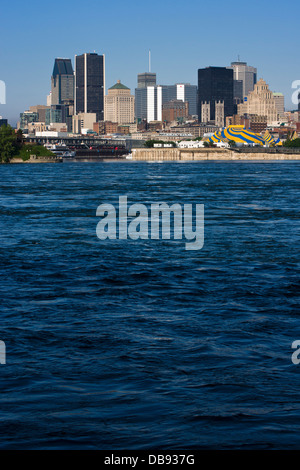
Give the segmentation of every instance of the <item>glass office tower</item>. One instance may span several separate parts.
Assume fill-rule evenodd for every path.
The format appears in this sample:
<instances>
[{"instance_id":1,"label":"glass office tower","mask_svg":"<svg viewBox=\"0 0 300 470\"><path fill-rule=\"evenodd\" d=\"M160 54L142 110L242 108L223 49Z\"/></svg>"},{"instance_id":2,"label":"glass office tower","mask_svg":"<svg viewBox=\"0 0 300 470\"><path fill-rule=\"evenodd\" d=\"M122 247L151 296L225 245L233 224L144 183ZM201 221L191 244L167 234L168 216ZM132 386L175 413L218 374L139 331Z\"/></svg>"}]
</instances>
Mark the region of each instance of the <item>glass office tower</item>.
<instances>
[{"instance_id":1,"label":"glass office tower","mask_svg":"<svg viewBox=\"0 0 300 470\"><path fill-rule=\"evenodd\" d=\"M105 77L105 59L104 55L99 55L95 53L86 53L75 57L75 114L84 113L96 113L97 121L102 121L104 118L104 99Z\"/></svg>"},{"instance_id":2,"label":"glass office tower","mask_svg":"<svg viewBox=\"0 0 300 470\"><path fill-rule=\"evenodd\" d=\"M215 121L215 106L216 102L220 101L224 102L224 117L232 116L234 111L233 106L234 103L233 98L233 70L225 67L209 67L202 69L198 69L198 118L201 123L202 109L202 104L206 102L210 104L210 121Z\"/></svg>"},{"instance_id":3,"label":"glass office tower","mask_svg":"<svg viewBox=\"0 0 300 470\"><path fill-rule=\"evenodd\" d=\"M73 68L72 64L71 59L66 59L56 58L55 60L53 72L51 79L51 105L60 105L70 101L74 100L74 77Z\"/></svg>"}]
</instances>

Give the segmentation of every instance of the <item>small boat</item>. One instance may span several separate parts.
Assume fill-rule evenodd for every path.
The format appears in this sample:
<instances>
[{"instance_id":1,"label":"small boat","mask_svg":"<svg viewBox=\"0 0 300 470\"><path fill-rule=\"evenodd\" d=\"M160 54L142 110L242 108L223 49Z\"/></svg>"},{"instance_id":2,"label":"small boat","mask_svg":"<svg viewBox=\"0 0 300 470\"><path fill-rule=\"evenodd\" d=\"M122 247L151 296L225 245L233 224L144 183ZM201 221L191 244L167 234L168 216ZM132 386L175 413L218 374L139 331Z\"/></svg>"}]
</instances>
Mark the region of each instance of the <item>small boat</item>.
<instances>
[{"instance_id":1,"label":"small boat","mask_svg":"<svg viewBox=\"0 0 300 470\"><path fill-rule=\"evenodd\" d=\"M74 158L76 155L76 151L72 151L68 149L68 147L64 144L45 144L44 146L53 153L58 156L65 158Z\"/></svg>"}]
</instances>

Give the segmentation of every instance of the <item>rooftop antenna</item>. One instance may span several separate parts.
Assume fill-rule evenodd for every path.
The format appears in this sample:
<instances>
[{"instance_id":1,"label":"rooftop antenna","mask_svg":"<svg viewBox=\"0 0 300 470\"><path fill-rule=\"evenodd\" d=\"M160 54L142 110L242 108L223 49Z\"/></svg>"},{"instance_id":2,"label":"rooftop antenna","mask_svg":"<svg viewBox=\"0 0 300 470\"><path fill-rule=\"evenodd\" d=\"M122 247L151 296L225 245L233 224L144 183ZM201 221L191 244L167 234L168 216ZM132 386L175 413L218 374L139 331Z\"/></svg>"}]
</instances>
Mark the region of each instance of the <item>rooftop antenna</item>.
<instances>
[{"instance_id":1,"label":"rooftop antenna","mask_svg":"<svg viewBox=\"0 0 300 470\"><path fill-rule=\"evenodd\" d=\"M149 50L149 74L151 71L151 50Z\"/></svg>"},{"instance_id":2,"label":"rooftop antenna","mask_svg":"<svg viewBox=\"0 0 300 470\"><path fill-rule=\"evenodd\" d=\"M240 62L240 55L238 55L238 62Z\"/></svg>"}]
</instances>

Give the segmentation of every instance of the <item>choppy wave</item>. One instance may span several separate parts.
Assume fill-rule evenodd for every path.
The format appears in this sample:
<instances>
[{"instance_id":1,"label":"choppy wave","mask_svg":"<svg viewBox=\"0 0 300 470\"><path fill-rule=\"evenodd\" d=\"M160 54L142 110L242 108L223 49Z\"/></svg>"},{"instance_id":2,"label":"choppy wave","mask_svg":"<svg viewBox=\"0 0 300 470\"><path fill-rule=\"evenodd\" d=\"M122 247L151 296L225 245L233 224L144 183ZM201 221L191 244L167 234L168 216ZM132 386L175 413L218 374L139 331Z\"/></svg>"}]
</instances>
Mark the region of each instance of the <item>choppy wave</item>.
<instances>
[{"instance_id":1,"label":"choppy wave","mask_svg":"<svg viewBox=\"0 0 300 470\"><path fill-rule=\"evenodd\" d=\"M0 273L1 317L0 340L6 341L7 365L0 365L0 449L166 449L299 448L300 387L300 367L291 363L292 341L300 339L299 308L299 164L289 162L262 164L254 163L162 164L127 164L2 165L0 171L0 222L1 226ZM204 203L205 207L205 243L202 251L185 251L183 241L133 240L100 241L96 236L96 208L103 202L116 204L120 195L128 195L128 202Z\"/></svg>"}]
</instances>

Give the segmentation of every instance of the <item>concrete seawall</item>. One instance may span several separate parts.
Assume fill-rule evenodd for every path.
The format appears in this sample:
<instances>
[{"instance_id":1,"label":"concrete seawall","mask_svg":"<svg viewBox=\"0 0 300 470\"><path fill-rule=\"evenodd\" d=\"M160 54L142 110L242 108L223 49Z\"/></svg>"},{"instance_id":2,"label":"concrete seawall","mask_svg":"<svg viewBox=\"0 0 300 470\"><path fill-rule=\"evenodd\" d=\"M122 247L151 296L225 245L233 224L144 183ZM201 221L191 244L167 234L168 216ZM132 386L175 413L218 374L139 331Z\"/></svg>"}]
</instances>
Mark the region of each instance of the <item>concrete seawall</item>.
<instances>
[{"instance_id":1,"label":"concrete seawall","mask_svg":"<svg viewBox=\"0 0 300 470\"><path fill-rule=\"evenodd\" d=\"M16 157L12 158L9 163L12 164L20 164L18 163L25 164L46 163L61 163L63 162L62 157L56 156L39 156L31 155L29 159L24 161L22 158Z\"/></svg>"},{"instance_id":2,"label":"concrete seawall","mask_svg":"<svg viewBox=\"0 0 300 470\"><path fill-rule=\"evenodd\" d=\"M148 149L132 149L132 159L136 161L193 161L236 160L246 160L250 161L261 160L300 160L300 154L290 153L292 154L284 153L243 153L228 149L220 149L216 148L212 149L197 149L161 148L155 149L152 148Z\"/></svg>"}]
</instances>

